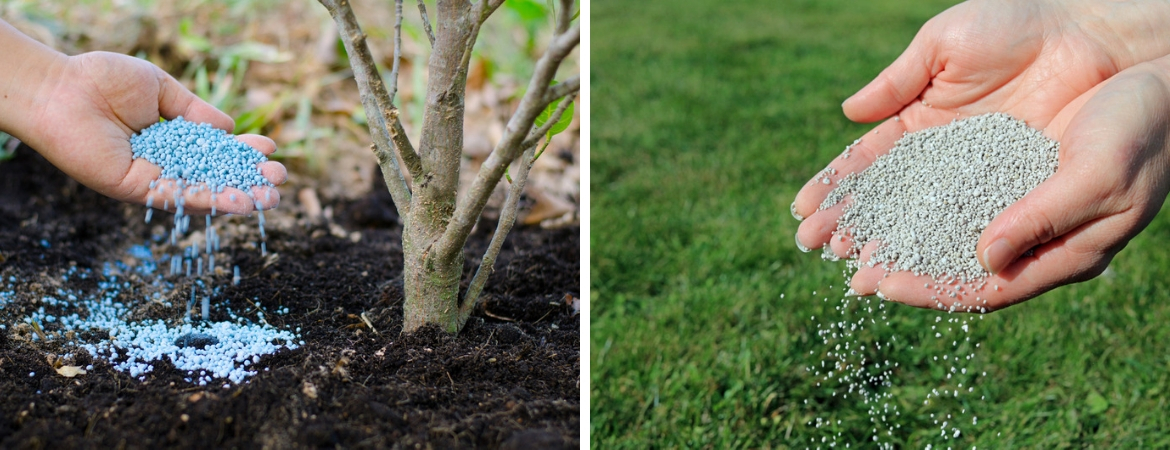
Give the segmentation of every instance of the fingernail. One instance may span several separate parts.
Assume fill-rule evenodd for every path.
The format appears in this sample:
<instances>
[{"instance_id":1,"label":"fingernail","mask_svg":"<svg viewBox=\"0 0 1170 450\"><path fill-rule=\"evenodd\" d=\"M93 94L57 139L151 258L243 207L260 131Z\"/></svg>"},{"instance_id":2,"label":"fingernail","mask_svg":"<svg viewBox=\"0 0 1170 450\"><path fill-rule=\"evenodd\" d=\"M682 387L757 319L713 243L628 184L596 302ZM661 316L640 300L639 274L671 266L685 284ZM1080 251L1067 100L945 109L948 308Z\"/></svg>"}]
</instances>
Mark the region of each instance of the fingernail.
<instances>
[{"instance_id":1,"label":"fingernail","mask_svg":"<svg viewBox=\"0 0 1170 450\"><path fill-rule=\"evenodd\" d=\"M1005 238L1000 238L987 247L983 253L983 262L986 268L990 273L995 274L1004 269L1017 255L1017 253L1009 241Z\"/></svg>"},{"instance_id":2,"label":"fingernail","mask_svg":"<svg viewBox=\"0 0 1170 450\"><path fill-rule=\"evenodd\" d=\"M795 219L799 221L803 221L804 217L797 213L796 209L795 200L790 206L790 211L792 215Z\"/></svg>"},{"instance_id":3,"label":"fingernail","mask_svg":"<svg viewBox=\"0 0 1170 450\"><path fill-rule=\"evenodd\" d=\"M800 249L802 252L807 253L811 251L811 249L805 246L799 241L799 237L796 237L795 241L798 249Z\"/></svg>"}]
</instances>

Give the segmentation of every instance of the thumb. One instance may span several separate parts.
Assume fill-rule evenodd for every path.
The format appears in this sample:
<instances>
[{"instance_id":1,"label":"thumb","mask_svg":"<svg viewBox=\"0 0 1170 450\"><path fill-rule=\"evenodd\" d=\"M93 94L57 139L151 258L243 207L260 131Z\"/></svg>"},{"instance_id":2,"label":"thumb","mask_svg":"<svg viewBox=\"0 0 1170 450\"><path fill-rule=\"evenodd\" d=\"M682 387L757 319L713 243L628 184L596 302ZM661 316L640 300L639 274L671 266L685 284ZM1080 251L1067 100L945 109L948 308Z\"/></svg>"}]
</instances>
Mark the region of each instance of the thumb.
<instances>
[{"instance_id":1,"label":"thumb","mask_svg":"<svg viewBox=\"0 0 1170 450\"><path fill-rule=\"evenodd\" d=\"M985 229L976 248L976 255L983 267L993 274L999 273L1027 251L1072 231L1086 222L1099 216L1098 205L1094 200L1099 197L1092 190L1093 183L1087 181L1071 168L1055 174L1021 199L1001 212Z\"/></svg>"},{"instance_id":2,"label":"thumb","mask_svg":"<svg viewBox=\"0 0 1170 450\"><path fill-rule=\"evenodd\" d=\"M851 121L867 123L884 119L896 113L917 98L927 86L934 75L933 68L937 59L938 44L929 34L925 26L901 55L872 81L844 102L842 106L844 113Z\"/></svg>"},{"instance_id":3,"label":"thumb","mask_svg":"<svg viewBox=\"0 0 1170 450\"><path fill-rule=\"evenodd\" d=\"M173 119L178 116L182 116L188 121L198 123L206 123L216 128L232 133L234 128L234 121L226 114L200 98L190 91L169 74L156 66L154 66L159 83L159 113L168 120Z\"/></svg>"}]
</instances>

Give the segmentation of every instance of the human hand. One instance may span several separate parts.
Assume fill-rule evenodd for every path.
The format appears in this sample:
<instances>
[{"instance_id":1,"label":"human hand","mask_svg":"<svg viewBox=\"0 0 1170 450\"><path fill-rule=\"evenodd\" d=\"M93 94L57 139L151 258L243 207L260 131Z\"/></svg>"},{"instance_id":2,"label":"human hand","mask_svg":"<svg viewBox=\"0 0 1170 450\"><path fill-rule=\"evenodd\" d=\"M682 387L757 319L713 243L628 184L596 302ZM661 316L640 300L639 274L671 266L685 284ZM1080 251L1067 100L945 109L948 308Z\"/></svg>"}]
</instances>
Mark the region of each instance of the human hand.
<instances>
[{"instance_id":1,"label":"human hand","mask_svg":"<svg viewBox=\"0 0 1170 450\"><path fill-rule=\"evenodd\" d=\"M994 287L977 294L981 302L966 300L958 304L995 310L1029 299L1062 285L1091 279L1105 270L1114 256L1156 216L1170 191L1170 56L1140 64L1124 71L1073 101L1056 116L1046 131L1061 140L1060 166L1054 175L994 219L984 231L976 251L985 264L995 270L985 285ZM875 286L881 281L881 292L890 299L920 307L935 307L934 291L921 287L930 278L900 271L882 280L879 268L866 268L859 282ZM954 299L939 297L943 307L950 307ZM1031 248L1031 254L1020 256Z\"/></svg>"},{"instance_id":2,"label":"human hand","mask_svg":"<svg viewBox=\"0 0 1170 450\"><path fill-rule=\"evenodd\" d=\"M206 123L229 132L235 127L231 118L194 95L169 75L149 62L124 55L104 52L93 52L70 57L44 81L43 101L30 113L34 115L26 141L57 167L81 183L103 194L122 201L145 204L149 195L168 199L158 189L170 187L171 183L160 183L152 193L149 185L160 175L160 168L142 159L133 160L129 138L135 133L157 122L160 116L169 119L182 115L188 121ZM254 187L250 195L235 188L227 188L215 198L216 212L240 214L273 207L280 201L276 188ZM189 191L185 195L185 210L192 214L207 214L213 209L209 190ZM268 161L259 165L260 173L275 185L283 184L288 174L280 163ZM240 135L240 140L268 156L276 150L275 143L267 137L256 135ZM162 202L154 202L154 208L162 208Z\"/></svg>"},{"instance_id":3,"label":"human hand","mask_svg":"<svg viewBox=\"0 0 1170 450\"><path fill-rule=\"evenodd\" d=\"M1122 38L1147 32L1162 39L1157 23L1170 23L1165 4L1138 3L1103 11L1092 11L1096 3L1033 3L988 1L963 3L935 17L924 26L906 51L885 71L842 105L848 117L860 121L872 121L899 114L868 133L851 151L851 159L837 158L829 166L835 170L834 180L866 168L880 155L887 153L901 134L948 123L951 119L995 111L1006 112L1038 128L1047 126L1069 103L1123 68L1170 52L1165 41L1128 45ZM804 247L817 248L829 243L837 256L845 256L853 242L831 239L844 204L821 211L815 210L834 186L821 183L821 174L802 189L793 205L794 214L808 217L800 227L796 238ZM854 290L865 295L875 293L880 280L884 295L921 306L933 306L933 302L916 302L909 294L915 284L896 273L883 281L884 270L870 267L857 272L851 283ZM1006 278L997 300L1004 306L1029 298L1055 286L1038 289L1041 283L1021 283L1009 292ZM986 239L1000 222L994 222L984 235ZM1059 139L1051 127L1045 134ZM983 243L978 248L981 256L987 245ZM869 250L861 251L864 260Z\"/></svg>"}]
</instances>

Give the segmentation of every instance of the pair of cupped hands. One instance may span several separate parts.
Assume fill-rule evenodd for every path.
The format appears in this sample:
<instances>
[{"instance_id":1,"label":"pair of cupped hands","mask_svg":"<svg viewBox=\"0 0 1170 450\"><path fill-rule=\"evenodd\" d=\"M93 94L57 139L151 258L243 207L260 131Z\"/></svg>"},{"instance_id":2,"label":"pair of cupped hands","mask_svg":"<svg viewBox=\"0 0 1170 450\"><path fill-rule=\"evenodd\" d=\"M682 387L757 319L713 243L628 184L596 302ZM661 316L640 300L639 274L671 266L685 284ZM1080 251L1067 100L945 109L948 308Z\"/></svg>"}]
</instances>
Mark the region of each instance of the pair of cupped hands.
<instances>
[{"instance_id":1,"label":"pair of cupped hands","mask_svg":"<svg viewBox=\"0 0 1170 450\"><path fill-rule=\"evenodd\" d=\"M977 305L992 311L1028 300L1056 287L1092 278L1104 272L1113 257L1157 215L1170 187L1170 1L1113 2L1084 0L1064 1L973 0L953 7L928 21L900 57L842 105L847 118L860 122L882 121L852 148L851 157L833 159L834 181L864 169L889 150L904 133L945 124L955 119L991 112L1006 112L1060 142L1059 167L1053 176L995 218L984 231L976 248L977 259L990 273ZM804 217L797 234L798 243L813 249L828 245L836 255L844 257L853 242L836 238L836 221L845 207L843 203L821 211L816 210L836 184L822 184L819 177L804 185L793 203L793 214ZM850 281L852 289L863 296L879 293L885 298L919 307L938 308L931 278L862 265ZM864 264L877 243L864 245L859 258ZM954 299L938 295L943 306L950 307Z\"/></svg>"}]
</instances>

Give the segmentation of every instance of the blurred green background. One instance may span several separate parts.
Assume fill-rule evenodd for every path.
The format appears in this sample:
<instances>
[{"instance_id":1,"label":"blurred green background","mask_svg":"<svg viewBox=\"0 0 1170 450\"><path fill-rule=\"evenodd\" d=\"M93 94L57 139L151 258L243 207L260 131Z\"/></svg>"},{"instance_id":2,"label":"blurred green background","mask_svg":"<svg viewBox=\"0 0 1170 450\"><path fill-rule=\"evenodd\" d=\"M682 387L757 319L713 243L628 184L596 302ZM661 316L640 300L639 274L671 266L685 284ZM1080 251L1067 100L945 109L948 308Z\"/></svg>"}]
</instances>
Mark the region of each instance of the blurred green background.
<instances>
[{"instance_id":1,"label":"blurred green background","mask_svg":"<svg viewBox=\"0 0 1170 450\"><path fill-rule=\"evenodd\" d=\"M598 448L805 448L827 436L837 436L838 446L873 447L867 406L834 396L804 369L821 362L825 349L816 335L816 323L832 311L843 285L842 266L796 250L793 242L797 224L787 210L799 187L870 126L851 123L840 112L840 103L872 78L902 51L922 24L954 1L714 1L628 2L592 1L591 237L591 441ZM1163 213L1115 259L1109 271L1094 281L1059 289L1025 304L971 321L970 341L982 344L966 367L987 376L972 377L975 393L922 405L930 389L947 386L942 365L931 358L949 352L951 341L941 342L929 329L940 313L893 305L889 327L875 327L875 339L896 335L916 345L886 347L874 356L900 363L888 389L901 412L889 441L901 447L1008 448L1162 448L1170 446L1170 374L1168 282L1170 254L1162 243L1170 234L1170 217ZM953 414L966 421L958 439L942 440L933 415ZM816 417L834 421L821 429L805 425Z\"/></svg>"}]
</instances>

